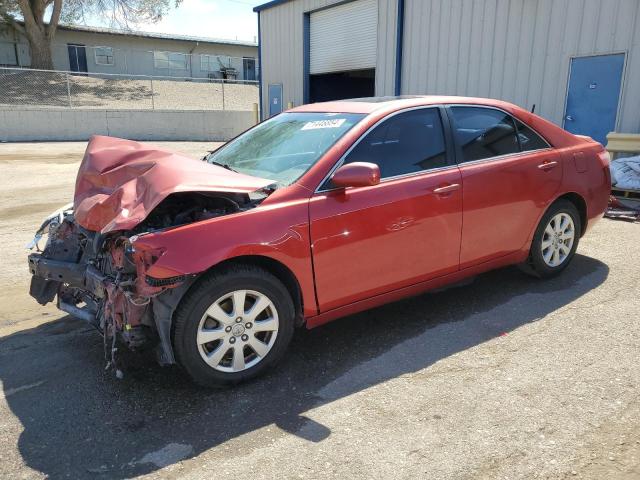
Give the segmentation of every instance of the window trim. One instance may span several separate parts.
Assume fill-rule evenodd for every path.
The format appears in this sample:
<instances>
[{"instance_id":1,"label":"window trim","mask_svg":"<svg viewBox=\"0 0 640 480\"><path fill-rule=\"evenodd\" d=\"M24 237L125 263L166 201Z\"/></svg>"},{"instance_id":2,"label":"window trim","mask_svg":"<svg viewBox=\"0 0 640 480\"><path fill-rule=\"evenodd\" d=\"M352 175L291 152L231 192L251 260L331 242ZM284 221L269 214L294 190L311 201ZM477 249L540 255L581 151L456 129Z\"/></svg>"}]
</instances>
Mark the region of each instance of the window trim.
<instances>
[{"instance_id":1,"label":"window trim","mask_svg":"<svg viewBox=\"0 0 640 480\"><path fill-rule=\"evenodd\" d=\"M98 46L93 46L94 58L95 63L96 65L107 66L115 66L115 56L113 47L108 46L104 45L100 45ZM101 55L99 56L111 57L112 59L112 63L102 63L98 61L98 55L97 53L98 49L110 49L111 51L111 55Z\"/></svg>"},{"instance_id":2,"label":"window trim","mask_svg":"<svg viewBox=\"0 0 640 480\"><path fill-rule=\"evenodd\" d=\"M542 151L553 150L554 147L549 143L545 137L532 127L521 119L514 115L498 107L478 104L448 104L443 105L449 118L451 134L454 145L454 149L456 164L459 167L484 163L500 160L511 157L518 157L524 155ZM461 150L461 146L457 140L454 132L455 120L450 109L452 107L464 107L490 109L495 110L510 116L511 118L519 121L528 127L542 139L547 145L547 147L538 149L522 151L483 158L466 162L462 160L463 156ZM516 137L518 140L518 149L522 148L518 136L517 138L518 130L517 123L513 121Z\"/></svg>"},{"instance_id":3,"label":"window trim","mask_svg":"<svg viewBox=\"0 0 640 480\"><path fill-rule=\"evenodd\" d=\"M153 50L154 69L176 71L185 71L189 70L189 64L190 60L189 58L191 54L187 53L171 51ZM185 64L184 68L172 68L170 56L172 54L182 55L185 59ZM161 66L160 68L157 64L156 54L167 54L167 67Z\"/></svg>"},{"instance_id":4,"label":"window trim","mask_svg":"<svg viewBox=\"0 0 640 480\"><path fill-rule=\"evenodd\" d=\"M439 104L433 105L424 105L407 108L395 111L387 115L380 119L367 129L345 152L337 161L315 189L314 194L323 193L339 190L342 187L326 188L322 188L335 172L339 168L343 165L346 158L359 143L376 128L386 121L400 114L418 110L433 109L437 109L441 119L443 133L445 144L445 154L447 165L439 167L379 179L381 184L400 179L423 175L455 168L458 168L453 149L455 145L451 143L453 139L451 134L450 121L447 114L444 110L445 105Z\"/></svg>"}]
</instances>

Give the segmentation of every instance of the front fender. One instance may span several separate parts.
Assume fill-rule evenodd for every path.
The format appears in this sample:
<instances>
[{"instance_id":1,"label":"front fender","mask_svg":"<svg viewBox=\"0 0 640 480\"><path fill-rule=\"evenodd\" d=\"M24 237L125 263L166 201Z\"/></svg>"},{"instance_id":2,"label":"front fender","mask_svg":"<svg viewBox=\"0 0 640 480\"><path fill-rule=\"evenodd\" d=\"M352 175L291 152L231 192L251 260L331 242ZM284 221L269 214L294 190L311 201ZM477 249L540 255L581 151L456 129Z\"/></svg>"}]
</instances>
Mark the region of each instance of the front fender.
<instances>
[{"instance_id":1,"label":"front fender","mask_svg":"<svg viewBox=\"0 0 640 480\"><path fill-rule=\"evenodd\" d=\"M160 253L158 258L146 271L147 275L156 279L165 279L178 276L199 274L224 261L243 256L261 256L270 258L286 266L295 276L300 286L303 299L304 317L317 314L317 306L313 281L308 220L308 198L270 205L262 205L254 209L187 225L165 231L142 235L132 242L136 251L149 250Z\"/></svg>"}]
</instances>

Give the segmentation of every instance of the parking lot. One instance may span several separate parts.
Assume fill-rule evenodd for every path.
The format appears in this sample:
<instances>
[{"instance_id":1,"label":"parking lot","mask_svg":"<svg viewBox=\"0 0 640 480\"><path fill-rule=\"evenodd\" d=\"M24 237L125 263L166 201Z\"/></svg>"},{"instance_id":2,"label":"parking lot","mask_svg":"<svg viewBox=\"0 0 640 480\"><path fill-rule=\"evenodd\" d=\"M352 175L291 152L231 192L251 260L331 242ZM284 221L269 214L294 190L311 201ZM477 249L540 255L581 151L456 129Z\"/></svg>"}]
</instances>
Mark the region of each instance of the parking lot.
<instances>
[{"instance_id":1,"label":"parking lot","mask_svg":"<svg viewBox=\"0 0 640 480\"><path fill-rule=\"evenodd\" d=\"M0 242L0 383L0 478L127 478L137 475L161 478L365 478L494 479L537 478L640 479L640 324L640 225L603 219L581 242L573 263L560 277L543 282L525 276L512 267L482 275L464 284L358 314L312 331L298 331L288 356L273 373L248 384L218 391L202 390L185 379L178 368L159 368L150 356L125 353L128 364L122 381L105 369L102 338L87 325L50 307L42 307L29 297L25 245L44 216L71 199L76 168L84 147L84 143L0 144ZM216 146L197 142L165 145L197 157Z\"/></svg>"}]
</instances>

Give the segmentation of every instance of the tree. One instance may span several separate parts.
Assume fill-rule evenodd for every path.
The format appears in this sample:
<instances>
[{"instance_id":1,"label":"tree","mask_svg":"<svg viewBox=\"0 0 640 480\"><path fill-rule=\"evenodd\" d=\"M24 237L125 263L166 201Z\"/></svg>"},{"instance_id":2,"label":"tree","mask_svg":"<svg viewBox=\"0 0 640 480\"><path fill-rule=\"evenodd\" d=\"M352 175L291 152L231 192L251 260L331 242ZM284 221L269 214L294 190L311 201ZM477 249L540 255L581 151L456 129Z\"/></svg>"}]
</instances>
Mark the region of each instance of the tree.
<instances>
[{"instance_id":1,"label":"tree","mask_svg":"<svg viewBox=\"0 0 640 480\"><path fill-rule=\"evenodd\" d=\"M71 24L90 16L99 16L108 20L111 25L117 25L127 28L131 25L147 22L156 23L168 11L172 4L178 6L182 0L0 0L0 18L4 24L24 35L29 43L31 59L31 67L38 69L53 69L51 47L60 21Z\"/></svg>"}]
</instances>

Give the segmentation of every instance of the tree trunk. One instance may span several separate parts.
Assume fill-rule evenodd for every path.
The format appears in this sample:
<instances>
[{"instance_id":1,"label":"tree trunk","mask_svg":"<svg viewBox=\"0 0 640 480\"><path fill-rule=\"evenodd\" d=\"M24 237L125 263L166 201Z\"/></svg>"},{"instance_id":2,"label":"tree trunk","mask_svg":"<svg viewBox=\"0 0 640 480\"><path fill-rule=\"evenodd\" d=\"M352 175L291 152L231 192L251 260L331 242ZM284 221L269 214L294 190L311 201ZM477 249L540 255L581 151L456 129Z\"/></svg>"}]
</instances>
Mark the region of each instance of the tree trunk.
<instances>
[{"instance_id":1,"label":"tree trunk","mask_svg":"<svg viewBox=\"0 0 640 480\"><path fill-rule=\"evenodd\" d=\"M36 31L28 31L31 29L27 29L27 38L29 43L31 62L31 68L37 69L50 70L54 69L52 57L51 45L50 40L44 30L37 29Z\"/></svg>"}]
</instances>

